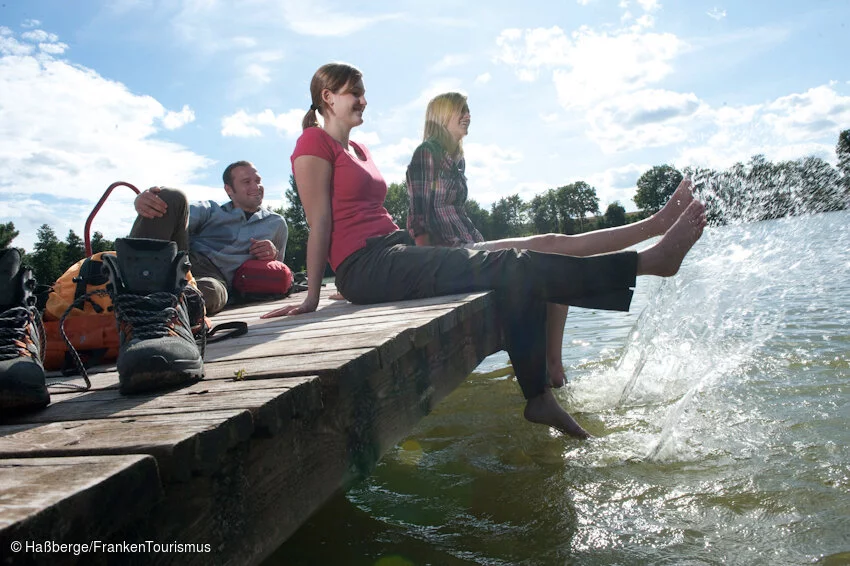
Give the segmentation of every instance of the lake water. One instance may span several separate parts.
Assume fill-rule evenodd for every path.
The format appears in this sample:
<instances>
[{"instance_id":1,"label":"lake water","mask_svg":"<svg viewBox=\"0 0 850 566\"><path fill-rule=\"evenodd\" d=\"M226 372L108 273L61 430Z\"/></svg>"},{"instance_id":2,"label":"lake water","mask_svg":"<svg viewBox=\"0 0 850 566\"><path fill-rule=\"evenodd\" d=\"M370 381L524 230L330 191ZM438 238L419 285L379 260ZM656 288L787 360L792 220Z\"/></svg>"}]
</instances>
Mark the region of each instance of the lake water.
<instances>
[{"instance_id":1,"label":"lake water","mask_svg":"<svg viewBox=\"0 0 850 566\"><path fill-rule=\"evenodd\" d=\"M381 461L373 475L332 501L280 548L266 564L369 565L374 566L447 565L823 564L850 565L850 215L843 212L708 229L675 279L641 278L630 314L573 309L566 325L564 360L570 382L558 395L577 420L597 438L584 442L566 438L522 420L522 396L513 378L504 375L508 357L502 353L487 358L474 374Z\"/></svg>"}]
</instances>

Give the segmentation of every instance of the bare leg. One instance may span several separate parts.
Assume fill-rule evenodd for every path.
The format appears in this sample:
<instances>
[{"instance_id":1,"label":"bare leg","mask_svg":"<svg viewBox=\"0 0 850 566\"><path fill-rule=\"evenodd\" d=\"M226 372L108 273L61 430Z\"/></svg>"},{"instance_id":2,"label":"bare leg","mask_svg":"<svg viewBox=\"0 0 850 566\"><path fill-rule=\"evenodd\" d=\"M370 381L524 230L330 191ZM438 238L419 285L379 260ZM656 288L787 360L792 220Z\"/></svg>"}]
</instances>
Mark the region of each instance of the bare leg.
<instances>
[{"instance_id":1,"label":"bare leg","mask_svg":"<svg viewBox=\"0 0 850 566\"><path fill-rule=\"evenodd\" d=\"M544 393L528 400L523 414L527 420L534 423L546 425L554 428L565 434L582 439L592 436L584 429L561 407L550 388L546 388Z\"/></svg>"},{"instance_id":2,"label":"bare leg","mask_svg":"<svg viewBox=\"0 0 850 566\"><path fill-rule=\"evenodd\" d=\"M637 275L652 275L668 277L676 274L686 254L701 236L706 223L705 210L704 204L698 201L693 201L679 218L664 235L660 241L649 248L638 253Z\"/></svg>"},{"instance_id":3,"label":"bare leg","mask_svg":"<svg viewBox=\"0 0 850 566\"><path fill-rule=\"evenodd\" d=\"M568 312L568 306L555 303L547 303L546 353L547 361L547 368L551 386L555 388L563 387L566 382L566 377L562 360L562 347L565 325Z\"/></svg>"},{"instance_id":4,"label":"bare leg","mask_svg":"<svg viewBox=\"0 0 850 566\"><path fill-rule=\"evenodd\" d=\"M521 238L514 238L487 242L491 249L499 249L512 248L549 253L556 253L581 257L622 250L653 237L664 234L675 222L693 200L692 184L689 179L684 179L677 188L671 198L662 209L650 217L638 222L618 227L594 231L577 235L545 234Z\"/></svg>"}]
</instances>

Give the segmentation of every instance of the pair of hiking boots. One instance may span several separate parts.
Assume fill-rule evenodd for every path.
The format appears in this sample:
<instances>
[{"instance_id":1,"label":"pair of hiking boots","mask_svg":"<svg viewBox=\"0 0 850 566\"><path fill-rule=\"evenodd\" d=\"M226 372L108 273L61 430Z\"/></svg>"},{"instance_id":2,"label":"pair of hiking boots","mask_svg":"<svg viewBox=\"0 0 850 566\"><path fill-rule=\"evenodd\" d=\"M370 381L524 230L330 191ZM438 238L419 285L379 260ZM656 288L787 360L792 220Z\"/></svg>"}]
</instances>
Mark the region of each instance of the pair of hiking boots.
<instances>
[{"instance_id":1,"label":"pair of hiking boots","mask_svg":"<svg viewBox=\"0 0 850 566\"><path fill-rule=\"evenodd\" d=\"M203 377L203 341L199 345L192 330L192 322L203 318L203 297L193 288L186 285L190 264L187 252L178 251L175 243L161 240L126 238L115 240L116 255L103 255L104 267L109 279L107 290L112 300L119 333L119 352L117 364L121 393L135 393L177 386L196 381ZM22 265L20 252L15 249L0 250L0 410L14 412L42 408L50 402L43 365L45 334L34 291L36 282L30 269Z\"/></svg>"}]
</instances>

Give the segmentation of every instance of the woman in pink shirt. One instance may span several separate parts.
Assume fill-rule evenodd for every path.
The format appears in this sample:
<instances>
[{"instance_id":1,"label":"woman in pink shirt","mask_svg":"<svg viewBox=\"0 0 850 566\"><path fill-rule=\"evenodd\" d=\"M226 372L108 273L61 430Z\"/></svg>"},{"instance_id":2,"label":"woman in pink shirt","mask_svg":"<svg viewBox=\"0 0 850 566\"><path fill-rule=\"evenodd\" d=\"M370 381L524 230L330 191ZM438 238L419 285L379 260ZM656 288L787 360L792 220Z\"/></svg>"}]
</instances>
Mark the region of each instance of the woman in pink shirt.
<instances>
[{"instance_id":1,"label":"woman in pink shirt","mask_svg":"<svg viewBox=\"0 0 850 566\"><path fill-rule=\"evenodd\" d=\"M560 405L548 385L545 357L546 302L622 311L628 310L637 275L673 276L705 226L704 206L695 200L656 244L640 252L626 251L584 258L510 249L495 251L472 250L456 247L416 246L409 234L395 225L383 204L387 188L366 147L349 139L351 130L363 123L363 113L366 107L365 88L360 70L344 63L330 63L319 68L310 82L311 106L303 121L303 130L291 158L294 175L310 228L307 255L308 290L304 302L267 313L264 317L310 313L318 307L321 278L327 260L335 271L337 288L353 303L368 304L494 289L505 334L506 347L526 401L524 416L529 421L550 426L578 438L590 436ZM320 127L317 113L324 118Z\"/></svg>"},{"instance_id":2,"label":"woman in pink shirt","mask_svg":"<svg viewBox=\"0 0 850 566\"><path fill-rule=\"evenodd\" d=\"M683 180L665 207L647 219L623 226L576 235L550 234L486 241L466 214L465 207L468 195L462 139L468 135L471 117L466 95L449 91L434 97L427 105L423 141L414 152L406 176L410 204L407 227L418 245L455 246L476 250L497 250L513 248L582 257L621 250L655 236L663 235L693 200L690 179ZM548 374L553 387L562 387L566 380L562 362L562 343L568 305L550 302L547 306L547 342L546 354Z\"/></svg>"}]
</instances>

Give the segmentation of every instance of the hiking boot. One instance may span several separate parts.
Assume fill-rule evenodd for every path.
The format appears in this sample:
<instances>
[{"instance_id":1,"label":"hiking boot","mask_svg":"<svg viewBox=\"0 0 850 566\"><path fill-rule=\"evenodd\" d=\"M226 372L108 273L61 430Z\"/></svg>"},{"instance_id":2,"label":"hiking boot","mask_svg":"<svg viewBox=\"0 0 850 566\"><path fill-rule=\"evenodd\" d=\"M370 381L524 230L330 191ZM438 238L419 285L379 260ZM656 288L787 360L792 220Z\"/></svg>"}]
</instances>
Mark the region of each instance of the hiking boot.
<instances>
[{"instance_id":1,"label":"hiking boot","mask_svg":"<svg viewBox=\"0 0 850 566\"><path fill-rule=\"evenodd\" d=\"M133 393L183 385L203 378L203 357L192 333L187 296L187 276L190 266L187 252L178 252L175 242L137 238L125 238L115 240L116 256L103 255L104 266L110 280L107 289L112 299L119 330L119 351L117 363L121 393Z\"/></svg>"},{"instance_id":2,"label":"hiking boot","mask_svg":"<svg viewBox=\"0 0 850 566\"><path fill-rule=\"evenodd\" d=\"M21 253L16 249L2 249L0 253L0 409L4 414L8 411L21 411L44 407L51 401L46 385L43 363L45 347L45 333L40 314L35 306L36 298L33 293L36 283L31 270L21 265Z\"/></svg>"}]
</instances>

